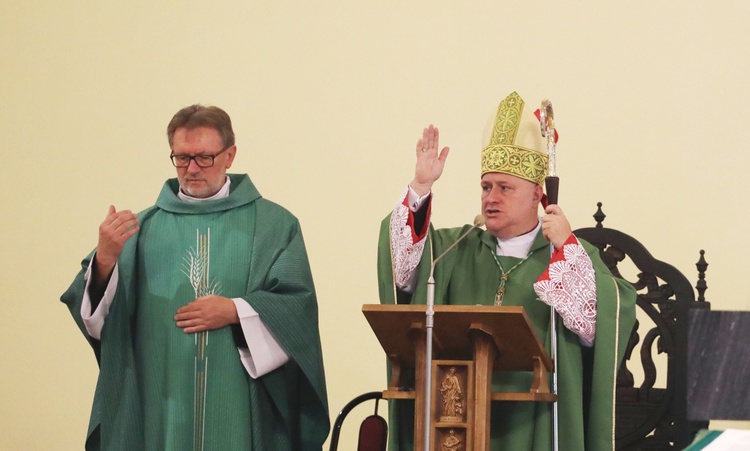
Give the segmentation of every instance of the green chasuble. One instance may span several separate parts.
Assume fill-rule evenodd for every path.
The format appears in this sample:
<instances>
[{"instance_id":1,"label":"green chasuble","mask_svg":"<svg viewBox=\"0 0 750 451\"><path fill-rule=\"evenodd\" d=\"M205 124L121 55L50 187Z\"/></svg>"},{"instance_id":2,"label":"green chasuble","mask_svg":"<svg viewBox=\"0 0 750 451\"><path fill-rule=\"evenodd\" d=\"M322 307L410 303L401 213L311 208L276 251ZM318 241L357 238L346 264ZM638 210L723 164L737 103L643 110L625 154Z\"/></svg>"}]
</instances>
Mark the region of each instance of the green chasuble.
<instances>
[{"instance_id":1,"label":"green chasuble","mask_svg":"<svg viewBox=\"0 0 750 451\"><path fill-rule=\"evenodd\" d=\"M100 368L86 444L86 450L301 450L320 450L329 430L327 399L318 326L317 302L303 239L297 219L283 208L262 198L247 175L231 175L231 195L223 199L191 203L177 198L178 180L167 180L154 206L138 214L141 231L127 242L118 262L119 282L99 340L89 337L79 313L85 284L83 277L93 253L82 262L82 270L62 298L94 349ZM241 362L237 347L247 347L239 325L189 335L177 327L173 318L178 308L207 293L247 300L290 357L289 363L257 379L250 378Z\"/></svg>"},{"instance_id":2,"label":"green chasuble","mask_svg":"<svg viewBox=\"0 0 750 451\"><path fill-rule=\"evenodd\" d=\"M597 298L597 318L595 343L593 349L585 350L581 347L578 336L563 326L562 320L558 317L558 375L559 449L565 451L592 450L614 450L614 402L616 373L635 319L635 291L629 283L613 277L599 257L598 249L579 239L591 258L596 274ZM472 305L493 305L498 290L501 272L495 259L497 241L487 232L477 228L437 263L435 271L435 304ZM494 402L491 408L491 450L552 450L552 404L536 402ZM412 295L397 289L393 281L393 269L390 245L390 215L381 225L378 264L380 303L426 303L426 283L432 261L470 227L437 230L430 228L419 268L419 283ZM512 270L506 283L503 306L523 306L538 335L549 351L549 306L538 299L532 285L548 266L550 258L550 244L543 236L540 230L525 261ZM389 449L393 451L411 450L413 445L413 401L391 401ZM528 372L494 372L493 391L527 391L531 388L532 373ZM524 259L497 256L498 261L507 272Z\"/></svg>"}]
</instances>

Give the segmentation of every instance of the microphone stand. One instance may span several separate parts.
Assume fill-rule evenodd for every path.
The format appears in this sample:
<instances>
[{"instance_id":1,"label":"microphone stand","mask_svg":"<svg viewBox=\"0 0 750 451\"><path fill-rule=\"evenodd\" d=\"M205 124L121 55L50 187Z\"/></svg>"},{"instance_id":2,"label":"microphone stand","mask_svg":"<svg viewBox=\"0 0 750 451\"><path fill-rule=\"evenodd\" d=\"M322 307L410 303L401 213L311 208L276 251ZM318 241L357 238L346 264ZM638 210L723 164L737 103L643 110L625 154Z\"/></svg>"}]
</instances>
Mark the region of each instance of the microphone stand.
<instances>
[{"instance_id":1,"label":"microphone stand","mask_svg":"<svg viewBox=\"0 0 750 451\"><path fill-rule=\"evenodd\" d=\"M435 287L434 270L438 261L450 251L470 233L475 229L483 226L485 222L483 215L477 215L474 220L472 227L465 232L432 262L429 276L427 284L427 301L425 323L426 334L425 385L424 426L424 450L428 451L430 446L431 432L430 426L431 420L430 405L431 407L432 375L432 352L434 317Z\"/></svg>"},{"instance_id":2,"label":"microphone stand","mask_svg":"<svg viewBox=\"0 0 750 451\"><path fill-rule=\"evenodd\" d=\"M556 174L556 133L554 123L554 115L551 101L544 99L540 111L540 119L541 133L547 140L548 168L548 175L545 180L547 198L550 205L556 205L558 201L559 179ZM553 450L558 451L559 445L559 428L558 405L557 399L558 391L558 376L557 353L558 349L557 336L557 315L554 307L550 306L550 345L551 359L553 364L552 383L552 393L556 396L553 406L553 432ZM550 256L555 252L554 245L550 242Z\"/></svg>"}]
</instances>

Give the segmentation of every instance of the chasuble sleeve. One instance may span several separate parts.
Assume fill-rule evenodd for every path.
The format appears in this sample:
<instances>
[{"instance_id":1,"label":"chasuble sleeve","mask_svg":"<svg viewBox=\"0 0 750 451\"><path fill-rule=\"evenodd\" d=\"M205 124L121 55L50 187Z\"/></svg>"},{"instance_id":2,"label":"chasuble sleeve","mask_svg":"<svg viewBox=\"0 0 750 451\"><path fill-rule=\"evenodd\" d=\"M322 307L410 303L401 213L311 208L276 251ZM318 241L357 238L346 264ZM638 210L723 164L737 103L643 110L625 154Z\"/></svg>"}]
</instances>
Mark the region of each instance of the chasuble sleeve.
<instances>
[{"instance_id":1,"label":"chasuble sleeve","mask_svg":"<svg viewBox=\"0 0 750 451\"><path fill-rule=\"evenodd\" d=\"M313 441L324 441L329 427L327 397L318 324L318 306L312 275L300 226L296 218L284 209L269 201L260 198L257 202L257 218L247 293L243 297L258 314L265 325L300 369L301 375L294 388L299 396L299 407L303 411L299 416L300 425L303 431L307 430Z\"/></svg>"},{"instance_id":2,"label":"chasuble sleeve","mask_svg":"<svg viewBox=\"0 0 750 451\"><path fill-rule=\"evenodd\" d=\"M81 269L69 287L60 299L68 308L78 327L87 339L92 345L98 338L90 333L82 312L84 308L84 300L87 283L87 279L86 275L93 257L95 250L81 261Z\"/></svg>"},{"instance_id":3,"label":"chasuble sleeve","mask_svg":"<svg viewBox=\"0 0 750 451\"><path fill-rule=\"evenodd\" d=\"M584 240L580 240L591 259L595 272L597 291L597 317L596 338L592 349L590 365L585 370L587 375L584 380L591 383L584 383L585 399L589 400L587 420L587 449L610 449L614 443L615 404L617 373L622 362L630 335L635 322L635 307L637 295L635 289L629 282L613 276L600 257L598 249Z\"/></svg>"}]
</instances>

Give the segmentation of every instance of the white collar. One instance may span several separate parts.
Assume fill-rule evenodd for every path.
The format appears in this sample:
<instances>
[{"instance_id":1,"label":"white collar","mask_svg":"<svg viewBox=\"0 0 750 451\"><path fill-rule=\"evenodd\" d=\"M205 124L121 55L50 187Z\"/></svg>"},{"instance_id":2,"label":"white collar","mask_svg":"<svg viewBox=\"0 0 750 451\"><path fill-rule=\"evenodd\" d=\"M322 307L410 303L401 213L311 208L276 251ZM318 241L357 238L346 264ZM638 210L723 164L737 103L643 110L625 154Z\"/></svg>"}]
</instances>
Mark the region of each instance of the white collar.
<instances>
[{"instance_id":1,"label":"white collar","mask_svg":"<svg viewBox=\"0 0 750 451\"><path fill-rule=\"evenodd\" d=\"M496 254L502 256L508 256L520 258L526 257L541 227L541 221L538 221L537 226L532 230L522 235L506 239L496 238L497 243Z\"/></svg>"},{"instance_id":2,"label":"white collar","mask_svg":"<svg viewBox=\"0 0 750 451\"><path fill-rule=\"evenodd\" d=\"M218 192L212 196L205 198L198 198L190 196L183 193L179 188L177 194L180 199L187 202L200 202L204 201L222 199L228 197L231 182L229 177L226 177L226 182Z\"/></svg>"}]
</instances>

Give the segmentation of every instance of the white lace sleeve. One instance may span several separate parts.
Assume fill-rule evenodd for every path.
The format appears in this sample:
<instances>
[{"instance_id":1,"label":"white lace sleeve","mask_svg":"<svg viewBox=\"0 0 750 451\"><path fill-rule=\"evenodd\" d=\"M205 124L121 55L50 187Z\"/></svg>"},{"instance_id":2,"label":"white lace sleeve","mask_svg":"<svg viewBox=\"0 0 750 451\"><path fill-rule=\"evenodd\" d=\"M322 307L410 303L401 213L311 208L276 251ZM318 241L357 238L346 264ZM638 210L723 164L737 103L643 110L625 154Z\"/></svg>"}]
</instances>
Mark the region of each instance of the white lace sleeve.
<instances>
[{"instance_id":1,"label":"white lace sleeve","mask_svg":"<svg viewBox=\"0 0 750 451\"><path fill-rule=\"evenodd\" d=\"M407 291L412 291L415 284L415 274L421 258L426 240L426 235L415 242L418 233L414 230L413 217L410 208L405 205L405 200L410 192L408 187L401 197L400 201L393 210L390 221L391 249L394 273L394 279L396 286ZM425 223L430 223L427 217Z\"/></svg>"},{"instance_id":2,"label":"white lace sleeve","mask_svg":"<svg viewBox=\"0 0 750 451\"><path fill-rule=\"evenodd\" d=\"M534 284L534 288L540 300L554 307L555 311L562 317L564 325L580 337L581 344L589 347L593 345L596 331L596 307L597 303L595 274L591 260L583 247L572 234L561 250L557 251L553 257L547 270Z\"/></svg>"}]
</instances>

